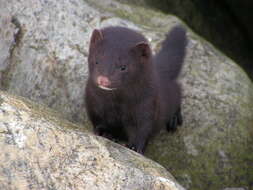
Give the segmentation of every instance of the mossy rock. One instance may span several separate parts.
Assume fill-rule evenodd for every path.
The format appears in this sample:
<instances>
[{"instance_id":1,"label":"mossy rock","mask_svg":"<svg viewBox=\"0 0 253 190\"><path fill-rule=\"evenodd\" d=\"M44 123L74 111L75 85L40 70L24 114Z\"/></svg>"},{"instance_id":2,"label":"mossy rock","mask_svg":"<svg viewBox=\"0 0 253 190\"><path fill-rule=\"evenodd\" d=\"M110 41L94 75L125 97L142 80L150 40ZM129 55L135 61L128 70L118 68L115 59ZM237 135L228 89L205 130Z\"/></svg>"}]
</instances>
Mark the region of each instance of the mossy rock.
<instances>
[{"instance_id":1,"label":"mossy rock","mask_svg":"<svg viewBox=\"0 0 253 190\"><path fill-rule=\"evenodd\" d=\"M3 23L8 22L2 30L2 34L9 33L9 38L0 37L4 39L7 49L3 49L0 78L5 80L0 87L12 93L29 98L37 102L43 103L54 109L64 113L66 117L74 121L82 122L86 120L83 99L85 82L87 78L87 60L89 37L94 28L103 26L104 23L121 24L128 27L136 26L150 41L152 48L158 47L160 41L164 40L164 34L175 25L181 23L177 18L146 8L126 5L114 0L80 1L67 1L63 4L56 1L47 1L43 3L27 0L25 4L21 2L3 1L4 9L7 13L1 11ZM164 165L187 189L221 189L227 187L239 187L252 188L252 168L253 110L253 84L241 68L200 37L193 34L188 27L187 34L190 40L187 49L187 54L184 67L180 78L183 88L183 101L182 110L185 124L176 132L171 135L163 131L150 144L145 155ZM17 31L21 31L23 35L19 39ZM125 25L126 22L131 24Z\"/></svg>"},{"instance_id":2,"label":"mossy rock","mask_svg":"<svg viewBox=\"0 0 253 190\"><path fill-rule=\"evenodd\" d=\"M177 132L170 134L164 131L159 134L149 146L146 155L155 160L170 170L173 174L186 188L193 189L221 189L227 187L236 187L253 188L253 174L253 115L253 84L241 68L228 58L224 56L210 45L197 37L192 36L188 48L188 52L181 80L184 92L183 97L183 104L182 108L184 120L183 126L179 128Z\"/></svg>"}]
</instances>

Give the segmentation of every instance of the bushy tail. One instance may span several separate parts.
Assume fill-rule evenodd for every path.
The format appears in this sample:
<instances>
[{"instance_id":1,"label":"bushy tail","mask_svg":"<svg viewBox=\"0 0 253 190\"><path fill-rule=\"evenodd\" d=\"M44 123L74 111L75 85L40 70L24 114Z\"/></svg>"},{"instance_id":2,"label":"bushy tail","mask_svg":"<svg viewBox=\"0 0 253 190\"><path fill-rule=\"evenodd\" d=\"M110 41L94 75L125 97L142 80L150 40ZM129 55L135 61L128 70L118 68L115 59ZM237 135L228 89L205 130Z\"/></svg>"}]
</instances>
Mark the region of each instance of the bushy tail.
<instances>
[{"instance_id":1,"label":"bushy tail","mask_svg":"<svg viewBox=\"0 0 253 190\"><path fill-rule=\"evenodd\" d=\"M167 79L168 76L171 80L175 80L178 76L181 70L186 52L186 47L188 42L185 29L181 26L175 26L167 35L167 36L163 43L160 51L156 54L154 58L155 64L160 75L160 76L164 77L165 74Z\"/></svg>"}]
</instances>

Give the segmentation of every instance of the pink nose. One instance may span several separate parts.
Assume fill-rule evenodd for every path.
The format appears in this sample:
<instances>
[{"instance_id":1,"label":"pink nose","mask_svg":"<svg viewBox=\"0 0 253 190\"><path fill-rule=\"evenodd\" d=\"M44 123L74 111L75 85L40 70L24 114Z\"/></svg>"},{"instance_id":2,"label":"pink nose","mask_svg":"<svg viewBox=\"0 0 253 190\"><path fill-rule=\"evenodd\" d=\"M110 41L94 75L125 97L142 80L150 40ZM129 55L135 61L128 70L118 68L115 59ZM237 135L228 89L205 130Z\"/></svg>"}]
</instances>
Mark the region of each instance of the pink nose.
<instances>
[{"instance_id":1,"label":"pink nose","mask_svg":"<svg viewBox=\"0 0 253 190\"><path fill-rule=\"evenodd\" d=\"M98 75L97 80L98 85L106 87L110 85L110 81L107 77L103 76L99 76Z\"/></svg>"}]
</instances>

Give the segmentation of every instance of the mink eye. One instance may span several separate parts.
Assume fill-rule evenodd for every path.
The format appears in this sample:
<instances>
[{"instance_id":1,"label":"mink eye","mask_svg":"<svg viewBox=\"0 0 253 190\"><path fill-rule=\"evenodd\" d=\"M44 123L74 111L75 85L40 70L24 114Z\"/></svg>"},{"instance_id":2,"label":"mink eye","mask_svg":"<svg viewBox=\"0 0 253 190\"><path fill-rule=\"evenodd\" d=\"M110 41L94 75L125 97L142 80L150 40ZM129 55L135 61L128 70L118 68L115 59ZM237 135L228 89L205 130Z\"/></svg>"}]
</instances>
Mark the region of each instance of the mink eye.
<instances>
[{"instance_id":1,"label":"mink eye","mask_svg":"<svg viewBox=\"0 0 253 190\"><path fill-rule=\"evenodd\" d=\"M122 65L121 67L120 65L120 69L121 71L125 71L127 69L126 65Z\"/></svg>"},{"instance_id":2,"label":"mink eye","mask_svg":"<svg viewBox=\"0 0 253 190\"><path fill-rule=\"evenodd\" d=\"M99 64L96 60L95 64L98 65Z\"/></svg>"}]
</instances>

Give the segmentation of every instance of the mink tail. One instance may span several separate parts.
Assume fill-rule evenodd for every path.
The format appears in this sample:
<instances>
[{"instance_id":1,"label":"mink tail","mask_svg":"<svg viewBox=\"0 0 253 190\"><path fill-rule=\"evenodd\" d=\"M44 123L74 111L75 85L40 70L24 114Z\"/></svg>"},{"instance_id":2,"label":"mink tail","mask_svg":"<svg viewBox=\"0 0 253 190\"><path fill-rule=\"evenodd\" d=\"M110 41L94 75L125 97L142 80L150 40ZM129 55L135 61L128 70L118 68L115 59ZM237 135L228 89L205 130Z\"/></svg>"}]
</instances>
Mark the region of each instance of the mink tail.
<instances>
[{"instance_id":1,"label":"mink tail","mask_svg":"<svg viewBox=\"0 0 253 190\"><path fill-rule=\"evenodd\" d=\"M161 77L170 78L168 79L173 80L177 78L181 70L186 52L186 47L188 42L185 29L181 26L177 25L179 26L175 26L167 35L166 38L162 44L161 50L156 54L154 58L154 62L157 68L158 72Z\"/></svg>"}]
</instances>

